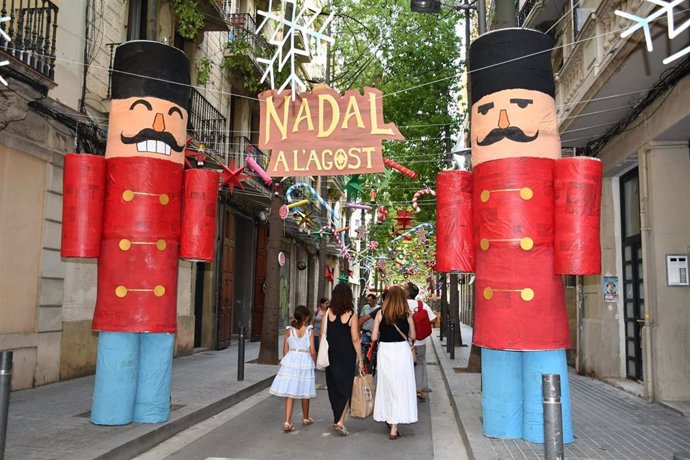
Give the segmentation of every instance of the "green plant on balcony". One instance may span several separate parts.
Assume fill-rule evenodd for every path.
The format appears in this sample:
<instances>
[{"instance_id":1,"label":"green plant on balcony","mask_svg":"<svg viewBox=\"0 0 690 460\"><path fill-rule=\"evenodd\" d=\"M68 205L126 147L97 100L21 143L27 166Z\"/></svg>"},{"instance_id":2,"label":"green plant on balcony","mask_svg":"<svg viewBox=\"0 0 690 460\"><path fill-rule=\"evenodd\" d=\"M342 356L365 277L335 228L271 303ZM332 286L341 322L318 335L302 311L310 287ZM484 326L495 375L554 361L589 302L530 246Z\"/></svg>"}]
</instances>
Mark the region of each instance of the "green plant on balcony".
<instances>
[{"instance_id":1,"label":"green plant on balcony","mask_svg":"<svg viewBox=\"0 0 690 460\"><path fill-rule=\"evenodd\" d=\"M245 37L235 37L235 39L229 41L226 45L225 54L221 68L229 72L236 72L244 79L244 88L251 93L257 93L266 87L266 84L261 84L257 69L251 57L256 50L252 45L251 41Z\"/></svg>"},{"instance_id":2,"label":"green plant on balcony","mask_svg":"<svg viewBox=\"0 0 690 460\"><path fill-rule=\"evenodd\" d=\"M202 85L206 85L209 81L212 68L212 62L208 57L203 57L199 62L198 67L197 80L197 84Z\"/></svg>"},{"instance_id":3,"label":"green plant on balcony","mask_svg":"<svg viewBox=\"0 0 690 460\"><path fill-rule=\"evenodd\" d=\"M203 29L205 23L203 14L199 10L197 4L197 0L170 0L177 20L177 29L179 34L184 38L192 40L198 35L199 31Z\"/></svg>"}]
</instances>

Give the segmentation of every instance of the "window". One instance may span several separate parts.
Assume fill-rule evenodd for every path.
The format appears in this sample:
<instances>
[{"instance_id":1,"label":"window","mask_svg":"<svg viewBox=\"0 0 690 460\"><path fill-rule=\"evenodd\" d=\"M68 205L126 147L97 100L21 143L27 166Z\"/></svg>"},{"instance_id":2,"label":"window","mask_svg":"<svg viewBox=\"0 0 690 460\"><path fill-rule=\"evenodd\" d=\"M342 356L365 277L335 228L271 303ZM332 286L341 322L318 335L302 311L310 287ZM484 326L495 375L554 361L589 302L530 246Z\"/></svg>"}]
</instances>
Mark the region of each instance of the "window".
<instances>
[{"instance_id":1,"label":"window","mask_svg":"<svg viewBox=\"0 0 690 460\"><path fill-rule=\"evenodd\" d=\"M148 0L130 0L129 5L128 23L127 32L127 40L133 40L146 39L147 21L147 14Z\"/></svg>"}]
</instances>

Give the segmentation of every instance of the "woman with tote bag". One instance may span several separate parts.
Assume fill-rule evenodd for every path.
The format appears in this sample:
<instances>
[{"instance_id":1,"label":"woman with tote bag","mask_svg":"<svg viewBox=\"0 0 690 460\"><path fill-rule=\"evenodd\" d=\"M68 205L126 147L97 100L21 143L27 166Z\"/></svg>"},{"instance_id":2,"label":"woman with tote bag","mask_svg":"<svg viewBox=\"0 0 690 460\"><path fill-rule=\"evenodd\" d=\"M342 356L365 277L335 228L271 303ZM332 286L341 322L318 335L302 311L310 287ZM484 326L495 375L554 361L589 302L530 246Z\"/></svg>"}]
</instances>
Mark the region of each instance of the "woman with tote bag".
<instances>
[{"instance_id":1,"label":"woman with tote bag","mask_svg":"<svg viewBox=\"0 0 690 460\"><path fill-rule=\"evenodd\" d=\"M330 308L324 316L321 330L325 332L328 343L329 364L326 370L326 379L329 398L334 417L333 430L342 436L350 434L344 424L352 392L353 382L356 372L356 363L359 363L359 373L363 374L363 363L361 353L361 345L357 318L354 312L353 296L350 286L346 283L339 283L334 289L331 297Z\"/></svg>"}]
</instances>

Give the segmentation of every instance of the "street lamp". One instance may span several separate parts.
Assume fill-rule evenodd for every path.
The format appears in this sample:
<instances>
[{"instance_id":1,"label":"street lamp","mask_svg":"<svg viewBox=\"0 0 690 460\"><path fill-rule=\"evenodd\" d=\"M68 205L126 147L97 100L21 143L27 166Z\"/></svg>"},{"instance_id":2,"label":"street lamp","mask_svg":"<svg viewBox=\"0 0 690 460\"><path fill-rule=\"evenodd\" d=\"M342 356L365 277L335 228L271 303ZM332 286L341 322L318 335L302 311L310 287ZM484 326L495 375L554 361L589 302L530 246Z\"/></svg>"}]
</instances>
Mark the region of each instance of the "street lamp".
<instances>
[{"instance_id":1,"label":"street lamp","mask_svg":"<svg viewBox=\"0 0 690 460\"><path fill-rule=\"evenodd\" d=\"M437 0L411 0L411 4L410 7L413 12L421 13L436 14L440 13L441 9L441 1Z\"/></svg>"},{"instance_id":2,"label":"street lamp","mask_svg":"<svg viewBox=\"0 0 690 460\"><path fill-rule=\"evenodd\" d=\"M468 1L462 4L448 5L443 3L439 0L411 0L410 7L413 12L428 14L440 14L442 6L447 6L457 10L455 11L477 9L478 15L479 31L480 35L486 32L486 21L485 0L475 0L471 2ZM472 4L476 2L476 7Z\"/></svg>"}]
</instances>

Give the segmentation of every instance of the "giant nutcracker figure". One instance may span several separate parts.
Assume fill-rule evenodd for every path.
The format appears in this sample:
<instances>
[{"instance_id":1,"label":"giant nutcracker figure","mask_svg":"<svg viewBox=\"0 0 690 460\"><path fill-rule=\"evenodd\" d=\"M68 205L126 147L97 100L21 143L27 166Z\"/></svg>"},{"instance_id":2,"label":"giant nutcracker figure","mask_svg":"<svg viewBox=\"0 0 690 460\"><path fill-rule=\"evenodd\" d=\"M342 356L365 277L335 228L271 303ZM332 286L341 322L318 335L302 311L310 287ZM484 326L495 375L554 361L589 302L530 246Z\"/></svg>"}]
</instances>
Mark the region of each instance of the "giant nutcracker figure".
<instances>
[{"instance_id":1,"label":"giant nutcracker figure","mask_svg":"<svg viewBox=\"0 0 690 460\"><path fill-rule=\"evenodd\" d=\"M97 298L92 328L99 333L96 375L91 415L91 422L102 425L121 425L133 422L160 423L169 418L173 349L176 331L178 259L212 260L219 175L216 171L195 169L184 170L184 156L190 92L189 61L182 51L164 44L148 41L132 41L120 45L115 52L112 77L112 98L105 157L86 154L65 155L62 256L67 257L98 257Z\"/></svg>"},{"instance_id":2,"label":"giant nutcracker figure","mask_svg":"<svg viewBox=\"0 0 690 460\"><path fill-rule=\"evenodd\" d=\"M482 348L482 401L484 434L489 437L516 438L543 443L542 374L560 374L564 442L573 442L568 375L565 350L571 346L562 279L563 274L598 274L600 269L599 227L602 167L599 160L582 157L562 158L554 96L555 90L550 55L553 42L546 34L527 29L503 29L480 36L470 47L472 171L444 171L438 177L437 270L441 272L472 272L476 273L474 343Z\"/></svg>"}]
</instances>

